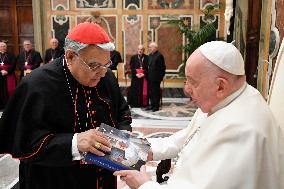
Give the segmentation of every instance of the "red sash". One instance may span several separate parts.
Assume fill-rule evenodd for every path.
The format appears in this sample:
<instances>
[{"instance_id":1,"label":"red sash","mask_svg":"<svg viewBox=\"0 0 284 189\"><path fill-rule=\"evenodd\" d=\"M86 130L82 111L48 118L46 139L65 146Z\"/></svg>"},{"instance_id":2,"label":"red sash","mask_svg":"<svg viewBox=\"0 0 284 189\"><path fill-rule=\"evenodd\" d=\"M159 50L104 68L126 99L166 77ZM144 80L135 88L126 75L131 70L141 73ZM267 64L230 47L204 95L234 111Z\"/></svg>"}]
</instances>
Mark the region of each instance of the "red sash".
<instances>
[{"instance_id":1,"label":"red sash","mask_svg":"<svg viewBox=\"0 0 284 189\"><path fill-rule=\"evenodd\" d=\"M148 105L147 90L147 81L145 77L143 79L143 87L142 100L142 104L143 106L147 106ZM137 69L136 68L136 73L138 74L142 74L140 73L144 74L144 70L141 68Z\"/></svg>"},{"instance_id":2,"label":"red sash","mask_svg":"<svg viewBox=\"0 0 284 189\"><path fill-rule=\"evenodd\" d=\"M16 86L16 82L14 74L10 74L12 75L6 75L7 77L7 86L8 96L11 96L12 95L14 91ZM0 69L2 70L6 70L7 71L9 67L9 65L7 65L3 64L5 65L0 65Z\"/></svg>"},{"instance_id":3,"label":"red sash","mask_svg":"<svg viewBox=\"0 0 284 189\"><path fill-rule=\"evenodd\" d=\"M143 79L143 95L142 102L143 106L147 106L148 105L147 90L147 81L145 77Z\"/></svg>"},{"instance_id":4,"label":"red sash","mask_svg":"<svg viewBox=\"0 0 284 189\"><path fill-rule=\"evenodd\" d=\"M136 73L138 74L142 74L140 73L144 74L144 71L141 67L140 69L136 69Z\"/></svg>"},{"instance_id":5,"label":"red sash","mask_svg":"<svg viewBox=\"0 0 284 189\"><path fill-rule=\"evenodd\" d=\"M6 70L6 72L9 66L4 64L0 64L0 70Z\"/></svg>"},{"instance_id":6,"label":"red sash","mask_svg":"<svg viewBox=\"0 0 284 189\"><path fill-rule=\"evenodd\" d=\"M8 92L8 96L11 96L13 93L15 89L16 85L15 77L14 74L10 74L12 75L7 75L7 84Z\"/></svg>"},{"instance_id":7,"label":"red sash","mask_svg":"<svg viewBox=\"0 0 284 189\"><path fill-rule=\"evenodd\" d=\"M33 66L28 64L23 67L27 70L33 68L31 67Z\"/></svg>"}]
</instances>

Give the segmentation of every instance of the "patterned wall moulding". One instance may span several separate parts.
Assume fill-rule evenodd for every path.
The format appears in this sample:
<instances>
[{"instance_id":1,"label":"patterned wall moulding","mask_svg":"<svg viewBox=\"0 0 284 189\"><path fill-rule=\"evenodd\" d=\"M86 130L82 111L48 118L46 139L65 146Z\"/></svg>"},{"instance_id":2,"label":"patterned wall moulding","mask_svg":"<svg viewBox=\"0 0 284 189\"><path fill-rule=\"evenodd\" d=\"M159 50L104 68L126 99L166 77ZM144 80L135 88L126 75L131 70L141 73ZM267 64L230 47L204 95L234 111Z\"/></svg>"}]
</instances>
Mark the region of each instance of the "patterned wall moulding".
<instances>
[{"instance_id":1,"label":"patterned wall moulding","mask_svg":"<svg viewBox=\"0 0 284 189\"><path fill-rule=\"evenodd\" d=\"M231 19L232 18L234 13L233 0L226 0L225 7L224 17L225 19L225 28L224 26L226 34L224 35L231 35L230 31Z\"/></svg>"},{"instance_id":2,"label":"patterned wall moulding","mask_svg":"<svg viewBox=\"0 0 284 189\"><path fill-rule=\"evenodd\" d=\"M180 69L183 69L182 62L183 64L183 56L184 58L183 52L180 46L185 43L183 35L179 31L178 26L169 23L170 20L184 19L190 26L192 22L192 15L185 15L177 16L175 15L167 16L149 16L149 37L148 35L149 42L153 41L157 42L159 47L159 51L164 55L166 63L167 70L166 78L179 78Z\"/></svg>"},{"instance_id":3,"label":"patterned wall moulding","mask_svg":"<svg viewBox=\"0 0 284 189\"><path fill-rule=\"evenodd\" d=\"M51 21L52 25L51 28L52 33L52 37L54 37L58 39L60 47L62 47L64 46L64 42L65 38L68 33L68 31L70 28L70 17L68 16L63 16L53 15L51 16L52 22Z\"/></svg>"},{"instance_id":4,"label":"patterned wall moulding","mask_svg":"<svg viewBox=\"0 0 284 189\"><path fill-rule=\"evenodd\" d=\"M123 48L125 64L126 64L125 68L128 70L131 56L136 54L138 45L143 43L143 20L142 15L124 15L122 19L124 20L122 20L123 26L122 24L123 42Z\"/></svg>"},{"instance_id":5,"label":"patterned wall moulding","mask_svg":"<svg viewBox=\"0 0 284 189\"><path fill-rule=\"evenodd\" d=\"M76 6L76 8L80 8L78 9L85 8L90 8L107 9L111 9L116 8L116 1L114 0L75 0Z\"/></svg>"},{"instance_id":6,"label":"patterned wall moulding","mask_svg":"<svg viewBox=\"0 0 284 189\"><path fill-rule=\"evenodd\" d=\"M205 16L200 16L200 27L204 26L205 25L207 24L205 23L212 22L214 23L214 27L216 28L216 34L214 35L212 35L212 38L211 36L209 41L218 39L219 37L219 22L220 18L219 20L219 15L213 15L213 16L205 18Z\"/></svg>"},{"instance_id":7,"label":"patterned wall moulding","mask_svg":"<svg viewBox=\"0 0 284 189\"><path fill-rule=\"evenodd\" d=\"M278 52L280 44L280 34L279 29L281 29L282 31L283 32L283 27L284 27L283 20L282 21L282 26L281 28L277 28L276 25L276 19L278 19L280 18L275 16L277 16L276 6L275 8L276 3L275 0L273 0L272 3L271 20L271 30L270 35L269 52L269 57L271 60L275 58ZM284 2L283 5L282 7L284 7ZM282 14L282 19L283 19L283 15ZM280 12L282 11L277 11ZM283 34L282 32L282 36ZM271 63L272 65L272 62ZM272 72L272 69L271 70Z\"/></svg>"},{"instance_id":8,"label":"patterned wall moulding","mask_svg":"<svg viewBox=\"0 0 284 189\"><path fill-rule=\"evenodd\" d=\"M193 9L194 7L194 0L148 0L148 9Z\"/></svg>"},{"instance_id":9,"label":"patterned wall moulding","mask_svg":"<svg viewBox=\"0 0 284 189\"><path fill-rule=\"evenodd\" d=\"M123 0L123 7L124 9L133 10L139 10L143 9L143 0Z\"/></svg>"},{"instance_id":10,"label":"patterned wall moulding","mask_svg":"<svg viewBox=\"0 0 284 189\"><path fill-rule=\"evenodd\" d=\"M104 28L104 29L108 34L111 40L111 41L115 42L117 37L117 27L116 22L117 19L115 15L102 15L104 16L99 16L94 19L94 21ZM78 25L80 23L81 23L87 20L91 15L82 15L78 16L77 17L76 21Z\"/></svg>"},{"instance_id":11,"label":"patterned wall moulding","mask_svg":"<svg viewBox=\"0 0 284 189\"><path fill-rule=\"evenodd\" d=\"M200 9L205 9L206 6L211 4L212 5L218 3L219 5L219 0L200 0Z\"/></svg>"},{"instance_id":12,"label":"patterned wall moulding","mask_svg":"<svg viewBox=\"0 0 284 189\"><path fill-rule=\"evenodd\" d=\"M70 6L69 8L69 0L50 0L51 2L51 9L54 10L61 11L65 10L69 10Z\"/></svg>"},{"instance_id":13,"label":"patterned wall moulding","mask_svg":"<svg viewBox=\"0 0 284 189\"><path fill-rule=\"evenodd\" d=\"M261 66L265 65L267 62L267 71L265 77L265 89L263 89L264 93L264 95L266 98L269 94L270 85L272 73L273 73L273 69L277 56L279 50L280 42L280 33L278 29L283 30L283 22L281 28L277 28L276 25L276 20L281 20L281 15L276 13L282 11L276 11L281 9L278 8L278 6L276 10L276 0L272 0L271 5L272 5L271 12L271 20L270 31L269 50L269 55L268 60L262 60L262 62L263 62ZM282 15L282 20L283 18L283 13ZM283 3L282 8L284 4Z\"/></svg>"},{"instance_id":14,"label":"patterned wall moulding","mask_svg":"<svg viewBox=\"0 0 284 189\"><path fill-rule=\"evenodd\" d=\"M284 11L280 11L284 9L284 4L283 0L275 0L276 2L275 8L276 7L277 7L276 16L276 24L275 24L278 30L279 30L280 38L281 39L283 39L284 35Z\"/></svg>"},{"instance_id":15,"label":"patterned wall moulding","mask_svg":"<svg viewBox=\"0 0 284 189\"><path fill-rule=\"evenodd\" d=\"M234 30L235 46L239 49L243 57L244 57L245 53L245 38L246 28L244 23L247 23L242 21L245 19L245 14L244 14L240 6L237 5L235 9L235 13Z\"/></svg>"}]
</instances>

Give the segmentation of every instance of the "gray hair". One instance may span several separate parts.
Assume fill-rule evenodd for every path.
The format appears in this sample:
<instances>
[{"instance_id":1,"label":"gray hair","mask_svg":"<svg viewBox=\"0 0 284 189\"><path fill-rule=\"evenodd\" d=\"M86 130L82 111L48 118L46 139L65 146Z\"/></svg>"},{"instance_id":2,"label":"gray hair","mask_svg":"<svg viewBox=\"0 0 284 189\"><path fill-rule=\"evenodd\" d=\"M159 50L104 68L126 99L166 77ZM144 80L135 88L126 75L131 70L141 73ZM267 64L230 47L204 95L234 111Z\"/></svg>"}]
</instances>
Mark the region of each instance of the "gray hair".
<instances>
[{"instance_id":1,"label":"gray hair","mask_svg":"<svg viewBox=\"0 0 284 189\"><path fill-rule=\"evenodd\" d=\"M144 45L140 44L139 44L137 48L141 48L141 49L145 50L145 49Z\"/></svg>"},{"instance_id":2,"label":"gray hair","mask_svg":"<svg viewBox=\"0 0 284 189\"><path fill-rule=\"evenodd\" d=\"M78 54L79 52L79 51L88 46L88 44L84 44L79 42L77 42L66 37L65 39L65 43L64 48L65 51L70 50Z\"/></svg>"},{"instance_id":3,"label":"gray hair","mask_svg":"<svg viewBox=\"0 0 284 189\"><path fill-rule=\"evenodd\" d=\"M152 47L158 48L158 44L156 42L152 42L148 45L150 46L154 46Z\"/></svg>"},{"instance_id":4,"label":"gray hair","mask_svg":"<svg viewBox=\"0 0 284 189\"><path fill-rule=\"evenodd\" d=\"M76 53L79 53L79 51L87 47L90 44L86 44L75 41L70 39L66 37L65 39L65 43L64 48L65 51L70 50ZM109 42L101 44L97 44L95 45L107 51L113 51L115 48L114 44L112 42Z\"/></svg>"}]
</instances>

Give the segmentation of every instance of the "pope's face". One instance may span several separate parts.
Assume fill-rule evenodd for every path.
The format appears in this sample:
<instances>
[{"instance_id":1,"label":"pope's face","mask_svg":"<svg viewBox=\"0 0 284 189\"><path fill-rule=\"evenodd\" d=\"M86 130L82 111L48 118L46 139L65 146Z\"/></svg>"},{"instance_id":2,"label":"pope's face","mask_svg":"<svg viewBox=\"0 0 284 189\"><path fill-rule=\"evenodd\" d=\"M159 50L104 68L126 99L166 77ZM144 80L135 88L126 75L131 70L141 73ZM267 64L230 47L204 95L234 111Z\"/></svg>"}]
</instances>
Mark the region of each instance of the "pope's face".
<instances>
[{"instance_id":1,"label":"pope's face","mask_svg":"<svg viewBox=\"0 0 284 189\"><path fill-rule=\"evenodd\" d=\"M218 88L218 87L215 82L216 81L204 73L204 67L202 61L206 61L204 57L203 57L198 53L194 52L189 58L187 62L185 70L186 80L185 86L184 88L185 94L191 97L192 102L204 112L206 113L210 112L212 108L216 105L216 92Z\"/></svg>"},{"instance_id":2,"label":"pope's face","mask_svg":"<svg viewBox=\"0 0 284 189\"><path fill-rule=\"evenodd\" d=\"M91 45L81 50L80 50L78 55L73 54L72 61L68 61L70 71L75 79L80 83L85 86L94 87L97 85L101 78L105 76L107 69L107 68L103 66L109 64L109 59L110 55L108 51L102 49L102 48L92 45Z\"/></svg>"}]
</instances>

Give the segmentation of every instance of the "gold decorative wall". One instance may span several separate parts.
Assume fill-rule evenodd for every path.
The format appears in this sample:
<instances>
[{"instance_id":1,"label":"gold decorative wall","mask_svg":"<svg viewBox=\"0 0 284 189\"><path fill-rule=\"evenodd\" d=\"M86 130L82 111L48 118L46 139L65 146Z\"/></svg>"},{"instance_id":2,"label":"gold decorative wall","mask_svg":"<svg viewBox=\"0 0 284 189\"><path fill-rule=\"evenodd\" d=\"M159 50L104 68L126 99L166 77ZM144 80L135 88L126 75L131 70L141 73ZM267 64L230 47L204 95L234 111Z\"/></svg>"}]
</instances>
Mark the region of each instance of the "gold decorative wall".
<instances>
[{"instance_id":1,"label":"gold decorative wall","mask_svg":"<svg viewBox=\"0 0 284 189\"><path fill-rule=\"evenodd\" d=\"M266 99L269 95L271 80L273 73L275 65L276 60L278 56L280 46L284 36L284 13L281 8L284 8L284 4L283 0L267 0L269 1L264 1L262 7L268 7L262 11L261 19L262 18L260 41L259 50L258 73L258 89Z\"/></svg>"},{"instance_id":2,"label":"gold decorative wall","mask_svg":"<svg viewBox=\"0 0 284 189\"><path fill-rule=\"evenodd\" d=\"M47 49L49 39L52 37L58 38L62 46L65 37L69 29L82 22L91 15L96 15L97 21L108 33L115 44L117 50L121 53L124 63L119 65L119 81L121 86L125 85L125 77L124 73L131 56L134 55L139 44L144 44L147 51L149 42L154 41L158 43L160 52L165 56L166 66L167 66L165 87L182 87L184 78L179 75L181 64L184 60L184 56L182 50L176 48L185 43L184 37L179 32L177 27L168 23L169 20L178 19L186 19L190 27L202 24L203 14L202 9L211 3L220 3L222 8L214 10L217 30L216 37L224 37L224 0L134 0L47 0L43 1L46 13L45 17L47 26L46 33L43 40Z\"/></svg>"}]
</instances>

